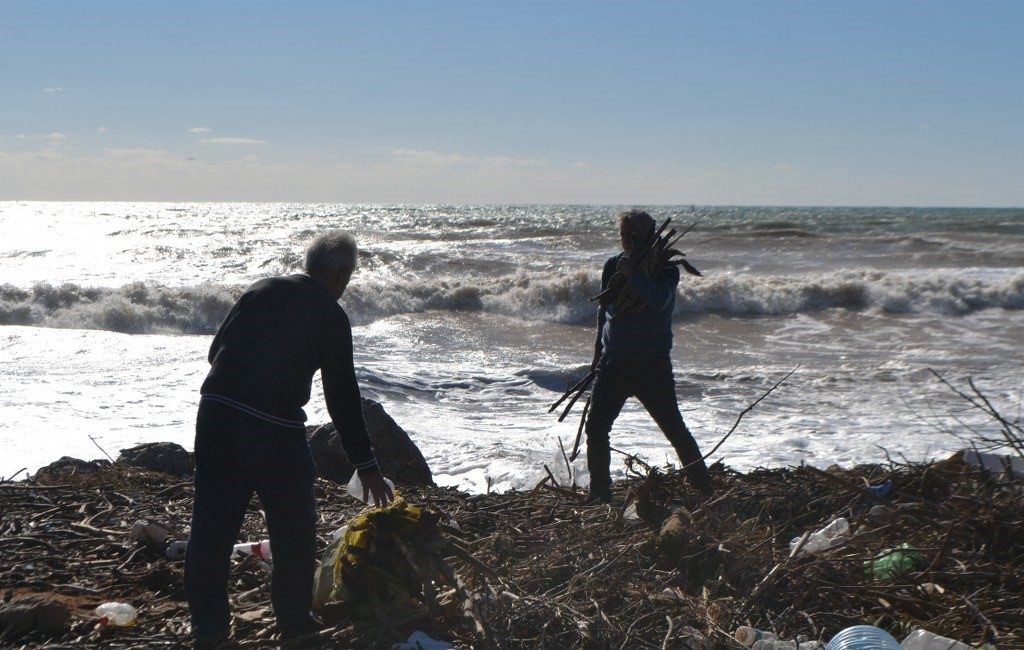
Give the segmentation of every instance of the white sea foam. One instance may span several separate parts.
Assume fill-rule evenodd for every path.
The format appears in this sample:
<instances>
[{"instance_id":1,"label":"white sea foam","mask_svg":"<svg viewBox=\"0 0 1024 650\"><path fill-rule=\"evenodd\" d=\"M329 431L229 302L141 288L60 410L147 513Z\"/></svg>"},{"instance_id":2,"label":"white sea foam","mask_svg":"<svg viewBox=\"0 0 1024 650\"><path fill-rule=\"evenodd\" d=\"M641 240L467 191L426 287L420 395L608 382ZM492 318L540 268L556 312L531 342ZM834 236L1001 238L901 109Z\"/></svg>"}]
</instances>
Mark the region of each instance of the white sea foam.
<instances>
[{"instance_id":1,"label":"white sea foam","mask_svg":"<svg viewBox=\"0 0 1024 650\"><path fill-rule=\"evenodd\" d=\"M943 270L903 272L854 270L787 276L728 274L698 279L686 278L680 286L675 313L677 317L713 314L751 317L809 313L832 309L881 311L888 314L921 313L952 316L988 309L1024 309L1024 271L993 274L967 270L952 272ZM128 333L213 333L242 288L209 284L192 287L170 287L137 281L119 288L84 287L74 284L52 285L42 282L28 289L0 285L0 324L99 329ZM409 280L386 283L370 282L351 286L343 302L358 324L395 315L429 311L482 312L555 323L579 324L593 321L596 307L590 298L598 292L599 281L596 273L576 272L532 273L520 272L512 276Z\"/></svg>"},{"instance_id":2,"label":"white sea foam","mask_svg":"<svg viewBox=\"0 0 1024 650\"><path fill-rule=\"evenodd\" d=\"M617 248L612 208L596 206L350 206L344 205L0 203L0 336L0 441L10 453L0 456L0 475L45 464L61 454L97 457L90 435L111 451L142 440L174 440L190 446L196 398L211 334L245 286L267 275L298 272L303 245L315 234L338 226L355 231L362 249L361 267L343 301L353 320L360 387L377 398L422 447L440 482L476 490L531 486L541 465L559 457L557 437L570 444L577 431L573 416L560 424L546 410L558 393L589 367L600 267ZM882 458L878 444L914 459L932 456L960 444L942 431L962 428L955 420L935 421L934 414L951 409L949 393L926 370L933 367L953 379L971 375L1001 405L1018 405L1024 338L1024 210L670 207L654 211L681 226L700 221L683 246L705 278L683 277L677 298L674 361L683 413L703 448L710 448L733 423L737 413L798 363L799 371L752 412L716 456L741 469L758 465L848 463ZM631 400L613 430L614 445L658 464L676 459L646 414ZM313 424L328 418L316 388L307 410Z\"/></svg>"}]
</instances>

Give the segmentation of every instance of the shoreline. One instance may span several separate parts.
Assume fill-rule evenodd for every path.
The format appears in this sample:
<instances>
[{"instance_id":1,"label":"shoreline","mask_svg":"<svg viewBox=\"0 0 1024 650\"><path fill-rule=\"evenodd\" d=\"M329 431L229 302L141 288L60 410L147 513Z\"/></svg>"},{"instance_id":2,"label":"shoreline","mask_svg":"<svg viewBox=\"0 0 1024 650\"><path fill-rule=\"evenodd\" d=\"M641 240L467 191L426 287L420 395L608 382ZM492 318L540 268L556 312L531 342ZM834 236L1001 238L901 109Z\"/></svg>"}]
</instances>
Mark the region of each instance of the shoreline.
<instances>
[{"instance_id":1,"label":"shoreline","mask_svg":"<svg viewBox=\"0 0 1024 650\"><path fill-rule=\"evenodd\" d=\"M391 644L417 629L461 647L600 647L669 639L663 647L736 647L730 636L741 624L770 631L783 638L825 641L847 625L876 623L901 639L917 626L976 645L992 641L999 647L1024 647L1024 539L1024 485L1019 478L981 471L956 454L946 460L924 464L864 465L848 469L803 467L740 472L713 464L714 496L701 502L678 472L664 473L634 461L632 477L615 483L613 507L588 505L584 493L546 478L530 491L470 495L451 488L398 486L405 500L436 513L446 550L442 553L468 596L474 618L466 618L458 591L442 593L414 622L383 629L338 609L320 636L343 647ZM15 602L28 596L61 599L72 614L66 630L48 637L32 632L18 642L29 647L149 647L188 642L188 614L181 590L181 565L128 538L135 520L157 521L177 534L186 529L191 502L191 481L115 463L88 474L0 483L0 497L8 523L4 586ZM268 573L253 557L233 564L231 588L236 640L244 647L274 647ZM323 552L331 532L361 510L340 485L318 478L318 549ZM790 540L821 528L839 516L849 521L849 537L830 548L789 558ZM128 628L98 627L91 608L113 599L141 606L138 625ZM867 565L903 543L914 549L912 563L888 577L873 576ZM263 540L266 531L254 500L243 524L242 540ZM890 496L878 496L864 487L892 480ZM635 514L624 506L633 498Z\"/></svg>"}]
</instances>

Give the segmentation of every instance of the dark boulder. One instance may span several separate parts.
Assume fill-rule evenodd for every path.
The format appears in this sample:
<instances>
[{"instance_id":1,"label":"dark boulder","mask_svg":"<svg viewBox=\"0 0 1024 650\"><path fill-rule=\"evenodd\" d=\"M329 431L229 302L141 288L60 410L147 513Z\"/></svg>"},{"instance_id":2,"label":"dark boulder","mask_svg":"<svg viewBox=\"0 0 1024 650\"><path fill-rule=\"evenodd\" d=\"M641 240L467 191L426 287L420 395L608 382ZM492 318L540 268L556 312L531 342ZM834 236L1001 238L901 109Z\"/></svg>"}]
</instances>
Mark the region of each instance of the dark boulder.
<instances>
[{"instance_id":1,"label":"dark boulder","mask_svg":"<svg viewBox=\"0 0 1024 650\"><path fill-rule=\"evenodd\" d=\"M433 485L431 472L421 452L409 436L385 411L381 404L368 398L362 398L362 406L364 419L382 472L400 484L413 485ZM307 434L319 477L341 484L347 484L354 470L341 445L341 440L333 424L329 423L318 427L307 427Z\"/></svg>"},{"instance_id":2,"label":"dark boulder","mask_svg":"<svg viewBox=\"0 0 1024 650\"><path fill-rule=\"evenodd\" d=\"M73 475L92 474L111 464L107 459L88 461L65 456L39 469L34 476L34 480L59 480Z\"/></svg>"},{"instance_id":3,"label":"dark boulder","mask_svg":"<svg viewBox=\"0 0 1024 650\"><path fill-rule=\"evenodd\" d=\"M176 476L187 476L192 474L194 464L192 455L179 444L168 442L153 442L140 444L130 448L121 450L116 462L124 465L166 473Z\"/></svg>"},{"instance_id":4,"label":"dark boulder","mask_svg":"<svg viewBox=\"0 0 1024 650\"><path fill-rule=\"evenodd\" d=\"M29 597L0 604L0 638L6 641L12 641L33 632L46 636L57 635L66 629L70 616L69 608L62 602L41 597Z\"/></svg>"}]
</instances>

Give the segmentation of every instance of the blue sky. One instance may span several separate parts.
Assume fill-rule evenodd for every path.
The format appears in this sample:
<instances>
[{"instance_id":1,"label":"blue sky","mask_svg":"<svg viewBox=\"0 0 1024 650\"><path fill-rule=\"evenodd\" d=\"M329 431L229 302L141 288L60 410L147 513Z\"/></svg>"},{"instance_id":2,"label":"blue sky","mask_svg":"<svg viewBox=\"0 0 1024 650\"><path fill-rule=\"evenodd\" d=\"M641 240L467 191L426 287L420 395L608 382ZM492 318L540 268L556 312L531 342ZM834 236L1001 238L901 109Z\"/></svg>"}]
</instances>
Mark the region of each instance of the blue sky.
<instances>
[{"instance_id":1,"label":"blue sky","mask_svg":"<svg viewBox=\"0 0 1024 650\"><path fill-rule=\"evenodd\" d=\"M133 200L274 200L409 203L424 202L788 204L793 205L1024 205L1024 2L485 2L127 2L50 3L1 0L0 5L0 199Z\"/></svg>"}]
</instances>

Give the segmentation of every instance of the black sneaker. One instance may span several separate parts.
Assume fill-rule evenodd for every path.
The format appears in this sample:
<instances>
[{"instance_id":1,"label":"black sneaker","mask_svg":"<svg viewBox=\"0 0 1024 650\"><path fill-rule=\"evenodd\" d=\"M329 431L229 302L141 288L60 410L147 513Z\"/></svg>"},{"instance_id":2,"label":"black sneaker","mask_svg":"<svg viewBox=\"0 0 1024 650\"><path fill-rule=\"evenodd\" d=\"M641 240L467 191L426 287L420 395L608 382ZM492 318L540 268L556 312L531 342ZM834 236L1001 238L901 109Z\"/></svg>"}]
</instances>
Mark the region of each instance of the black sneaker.
<instances>
[{"instance_id":1,"label":"black sneaker","mask_svg":"<svg viewBox=\"0 0 1024 650\"><path fill-rule=\"evenodd\" d=\"M610 490L606 489L604 490L591 488L589 491L589 502L598 503L608 505L612 504L612 495Z\"/></svg>"}]
</instances>

